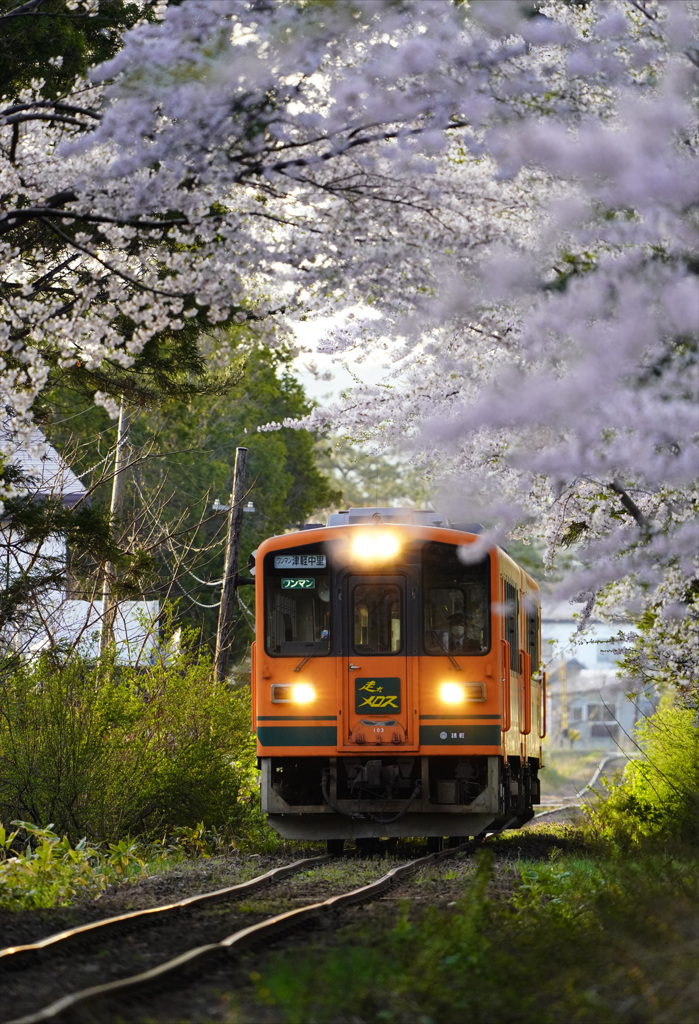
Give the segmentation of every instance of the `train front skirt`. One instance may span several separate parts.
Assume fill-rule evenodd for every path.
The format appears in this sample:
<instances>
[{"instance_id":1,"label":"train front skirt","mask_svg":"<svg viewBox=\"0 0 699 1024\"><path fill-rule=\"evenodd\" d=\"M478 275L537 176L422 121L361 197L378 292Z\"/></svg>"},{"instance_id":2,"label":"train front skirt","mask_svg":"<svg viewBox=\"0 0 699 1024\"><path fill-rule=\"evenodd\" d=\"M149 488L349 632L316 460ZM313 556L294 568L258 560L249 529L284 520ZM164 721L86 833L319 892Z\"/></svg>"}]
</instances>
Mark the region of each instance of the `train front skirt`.
<instances>
[{"instance_id":1,"label":"train front skirt","mask_svg":"<svg viewBox=\"0 0 699 1024\"><path fill-rule=\"evenodd\" d=\"M268 758L261 759L261 785L262 809L268 816L269 824L285 838L309 840L425 836L473 836L520 826L532 817L531 804L539 801L538 765L506 763L499 756L436 758L425 756L398 758L367 757L361 758L332 757Z\"/></svg>"}]
</instances>

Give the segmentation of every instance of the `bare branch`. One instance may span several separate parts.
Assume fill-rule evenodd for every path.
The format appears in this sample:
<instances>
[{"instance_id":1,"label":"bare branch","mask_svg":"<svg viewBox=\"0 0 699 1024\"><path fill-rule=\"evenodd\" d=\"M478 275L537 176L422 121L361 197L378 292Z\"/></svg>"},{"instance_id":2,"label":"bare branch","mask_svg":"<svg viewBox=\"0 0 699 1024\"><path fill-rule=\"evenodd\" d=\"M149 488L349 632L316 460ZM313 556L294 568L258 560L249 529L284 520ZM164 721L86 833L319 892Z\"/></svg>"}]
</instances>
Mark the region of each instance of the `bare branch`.
<instances>
[{"instance_id":1,"label":"bare branch","mask_svg":"<svg viewBox=\"0 0 699 1024\"><path fill-rule=\"evenodd\" d=\"M626 510L630 513L641 529L646 534L650 531L651 525L648 520L644 515L616 477L610 484L610 489L620 497L621 503Z\"/></svg>"}]
</instances>

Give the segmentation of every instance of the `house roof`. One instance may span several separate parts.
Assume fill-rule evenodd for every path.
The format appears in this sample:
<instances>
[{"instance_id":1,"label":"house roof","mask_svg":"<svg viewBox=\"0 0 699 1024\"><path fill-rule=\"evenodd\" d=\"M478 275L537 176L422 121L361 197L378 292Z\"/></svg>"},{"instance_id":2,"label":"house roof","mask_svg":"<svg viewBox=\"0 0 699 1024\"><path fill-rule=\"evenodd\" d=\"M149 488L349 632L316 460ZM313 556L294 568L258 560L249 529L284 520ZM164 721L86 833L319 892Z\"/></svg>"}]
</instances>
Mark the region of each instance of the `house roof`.
<instances>
[{"instance_id":1,"label":"house roof","mask_svg":"<svg viewBox=\"0 0 699 1024\"><path fill-rule=\"evenodd\" d=\"M64 504L71 506L87 496L87 490L75 474L51 445L47 441L40 429L35 428L29 439L14 435L5 421L0 427L0 448L7 462L19 468L26 476L31 477L33 484L30 488L30 495L35 498L62 496Z\"/></svg>"},{"instance_id":2,"label":"house roof","mask_svg":"<svg viewBox=\"0 0 699 1024\"><path fill-rule=\"evenodd\" d=\"M566 688L567 698L569 702L577 696L591 695L600 692L608 694L612 692L625 692L629 687L628 680L620 677L615 671L583 668L577 671L568 672L566 676ZM562 688L560 674L556 673L555 677L549 677L549 689L551 693L559 694Z\"/></svg>"}]
</instances>

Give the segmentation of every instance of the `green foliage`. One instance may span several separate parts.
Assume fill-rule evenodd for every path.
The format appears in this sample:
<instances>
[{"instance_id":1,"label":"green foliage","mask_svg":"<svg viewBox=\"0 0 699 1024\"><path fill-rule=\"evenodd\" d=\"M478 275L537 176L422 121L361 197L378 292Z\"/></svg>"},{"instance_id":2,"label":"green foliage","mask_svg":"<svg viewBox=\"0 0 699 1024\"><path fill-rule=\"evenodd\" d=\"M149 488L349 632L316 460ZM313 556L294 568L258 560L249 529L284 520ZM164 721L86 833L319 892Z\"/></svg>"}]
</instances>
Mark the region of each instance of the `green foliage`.
<instances>
[{"instance_id":1,"label":"green foliage","mask_svg":"<svg viewBox=\"0 0 699 1024\"><path fill-rule=\"evenodd\" d=\"M19 0L3 0L0 4L1 29L0 34L0 96L15 97L19 90L30 85L33 79L44 79L43 95L49 98L60 96L74 79L85 74L90 65L100 63L114 55L118 47L120 31L134 24L153 3L149 0L146 4L119 0L101 0L99 8L90 15L83 9L68 10L65 0L40 0L31 6Z\"/></svg>"},{"instance_id":2,"label":"green foliage","mask_svg":"<svg viewBox=\"0 0 699 1024\"><path fill-rule=\"evenodd\" d=\"M194 826L178 826L173 829L173 835L187 855L194 857L200 857L209 858L221 850L222 840L220 831L216 829L207 829L203 821Z\"/></svg>"},{"instance_id":3,"label":"green foliage","mask_svg":"<svg viewBox=\"0 0 699 1024\"><path fill-rule=\"evenodd\" d=\"M410 465L407 461L389 457L369 451L365 446L336 435L320 446L318 452L318 464L322 471L328 475L341 492L334 496L334 508L344 508L370 506L407 506L419 508L431 508L431 482L424 468Z\"/></svg>"},{"instance_id":4,"label":"green foliage","mask_svg":"<svg viewBox=\"0 0 699 1024\"><path fill-rule=\"evenodd\" d=\"M670 840L699 845L699 735L696 711L666 701L654 715L641 723L637 729L637 737L642 753L640 758L630 763L621 782L611 786L608 797L597 804L590 813L591 826L595 833L623 847L651 841Z\"/></svg>"},{"instance_id":5,"label":"green foliage","mask_svg":"<svg viewBox=\"0 0 699 1024\"><path fill-rule=\"evenodd\" d=\"M564 1020L634 1024L692 1020L699 991L696 951L694 905L699 894L699 866L694 858L647 857L638 862L569 858L556 851L549 862L524 862L494 873L492 858L483 850L461 897L449 908L420 911L415 902L405 903L397 924L387 926L372 918L371 924L347 928L329 949L327 937L311 951L286 952L250 977L257 1001L266 1005L265 1020L297 1024L361 1024L378 1021L390 1024L458 1024L513 1020L526 1024L556 1024Z\"/></svg>"},{"instance_id":6,"label":"green foliage","mask_svg":"<svg viewBox=\"0 0 699 1024\"><path fill-rule=\"evenodd\" d=\"M545 769L541 774L543 792L547 794L560 793L569 797L584 789L601 761L608 752L601 748L597 750L570 749L566 748L552 750L544 747L544 761ZM576 731L569 728L568 738L570 741L570 733Z\"/></svg>"},{"instance_id":7,"label":"green foliage","mask_svg":"<svg viewBox=\"0 0 699 1024\"><path fill-rule=\"evenodd\" d=\"M207 828L201 821L195 826L178 826L158 840L143 845L130 838L108 843L90 844L83 838L72 846L69 838L56 834L53 824L43 828L27 822L13 821L17 828L10 832L0 823L0 908L15 911L66 905L78 897L92 897L110 886L132 881L168 870L185 859L208 858L217 854L226 854L233 844L223 828Z\"/></svg>"},{"instance_id":8,"label":"green foliage","mask_svg":"<svg viewBox=\"0 0 699 1024\"><path fill-rule=\"evenodd\" d=\"M271 350L246 336L242 329L226 335L225 342L239 374L234 389L222 394L162 395L158 406L142 408L132 421L131 440L134 451L151 453L136 464L127 476L123 516L125 524L131 522L134 544L151 542L152 525L157 521L157 533L169 528L179 536L175 542L162 545L157 552L157 568L146 589L146 595L179 597L178 616L186 625L196 626L208 642L216 633L220 589L200 582L221 580L227 517L212 515L211 506L214 497L226 504L230 498L235 451L238 446L248 447L247 500L253 500L256 512L244 515L240 564L243 575L250 554L264 539L305 521L312 512L338 497L316 464L315 436L304 430L258 431L265 423L304 416L312 409L300 384L290 372L291 353L283 349ZM111 428L106 413L83 404L84 417L70 419L76 396L66 388L53 392L55 423L45 427L48 438L61 450L75 449L75 457L65 456L79 476L102 459L103 436ZM235 630L234 657L242 657L251 638L249 619L243 612ZM71 446L69 431L78 425L85 443ZM109 485L104 485L95 492L95 501L109 503ZM249 601L248 592L241 593L242 601ZM196 529L201 518L210 520Z\"/></svg>"},{"instance_id":9,"label":"green foliage","mask_svg":"<svg viewBox=\"0 0 699 1024\"><path fill-rule=\"evenodd\" d=\"M144 671L120 668L109 662L92 666L76 656L65 662L55 653L31 663L20 664L0 677L0 820L55 821L58 831L71 837L119 843L124 835L155 836L177 826L195 827L204 820L209 827L227 828L235 836L237 826L257 812L251 802L256 785L254 740L249 727L249 695L213 681L210 663L182 648L164 649L161 661Z\"/></svg>"},{"instance_id":10,"label":"green foliage","mask_svg":"<svg viewBox=\"0 0 699 1024\"><path fill-rule=\"evenodd\" d=\"M232 488L232 470L236 446L248 447L248 491L258 510L253 522L246 517L244 547L249 551L267 536L304 520L310 512L331 500L327 481L315 466L314 439L308 431L285 429L260 433L257 428L269 422L302 417L312 410L302 387L289 370L291 354L282 348L273 352L266 346L232 336L228 339L242 372L234 392L217 398L193 396L186 402L172 400L140 415L132 430L133 444L142 446L155 441L169 457L149 460L137 473L140 486L151 490L167 480L167 493L172 493L171 514L199 501L209 492L227 502Z\"/></svg>"},{"instance_id":11,"label":"green foliage","mask_svg":"<svg viewBox=\"0 0 699 1024\"><path fill-rule=\"evenodd\" d=\"M53 831L53 825L44 828L20 821L15 821L16 829L8 834L0 824L0 908L16 910L46 908L67 903L80 893L94 894L105 889L109 885L142 876L145 872L145 861L137 845L128 839L109 845L107 852L88 843L84 837L73 847L66 836L61 837ZM22 843L25 849L19 853L15 850Z\"/></svg>"},{"instance_id":12,"label":"green foliage","mask_svg":"<svg viewBox=\"0 0 699 1024\"><path fill-rule=\"evenodd\" d=\"M51 548L43 546L52 538L62 535L69 551L80 551L79 570L86 592L93 596L97 589L101 566L108 561L114 566L113 594L120 599L139 599L144 581L152 575L154 564L152 556L144 551L126 551L119 547L112 534L108 505L82 503L74 507L66 507L58 495L47 498L32 496L32 482L29 478L24 481L29 489L29 497L17 497L4 502L5 513L12 522L12 543L16 548L33 553L23 561L22 569L16 568L0 590L0 627L17 619L29 604L40 604L47 594L55 598L55 591L65 591L68 587L68 576L75 585L77 564L68 565L51 554L43 554Z\"/></svg>"},{"instance_id":13,"label":"green foliage","mask_svg":"<svg viewBox=\"0 0 699 1024\"><path fill-rule=\"evenodd\" d=\"M36 404L37 417L41 418L50 416L62 407L75 409L76 402L92 414L84 425L108 422L106 415L93 406L94 392L101 391L115 397L123 396L131 407L144 408L170 400L185 402L192 396L217 396L229 393L240 380L241 364L236 360L224 368L215 368L208 365L202 346L206 324L204 313L200 310L196 316L189 317L178 331L165 329L149 340L135 356L129 366L123 368L113 360L106 361L94 368L78 361L69 367L59 365L51 368L49 385ZM120 331L125 338L129 339L136 325L124 321L120 323Z\"/></svg>"}]
</instances>

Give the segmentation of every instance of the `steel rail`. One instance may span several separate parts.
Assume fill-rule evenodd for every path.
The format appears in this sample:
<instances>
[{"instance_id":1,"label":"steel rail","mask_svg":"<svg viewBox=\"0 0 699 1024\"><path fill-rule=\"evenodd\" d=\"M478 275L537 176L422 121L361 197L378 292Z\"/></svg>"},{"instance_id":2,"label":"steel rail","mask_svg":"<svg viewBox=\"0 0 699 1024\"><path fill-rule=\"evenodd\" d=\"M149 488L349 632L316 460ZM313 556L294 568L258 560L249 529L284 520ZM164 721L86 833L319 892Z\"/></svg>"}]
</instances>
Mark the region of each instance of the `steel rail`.
<instances>
[{"instance_id":1,"label":"steel rail","mask_svg":"<svg viewBox=\"0 0 699 1024\"><path fill-rule=\"evenodd\" d=\"M111 997L132 996L137 992L157 991L176 979L179 983L204 963L230 953L236 954L258 943L262 938L275 936L282 932L291 930L306 922L311 922L340 908L380 896L405 875L413 873L421 867L461 852L469 852L481 844L480 840L472 840L455 847L425 856L395 867L377 880L357 889L271 917L233 933L218 942L195 947L178 956L142 973L85 989L63 997L35 1012L8 1022L8 1024L46 1024L50 1022L73 1022L76 1018L76 1011L98 1004Z\"/></svg>"},{"instance_id":2,"label":"steel rail","mask_svg":"<svg viewBox=\"0 0 699 1024\"><path fill-rule=\"evenodd\" d=\"M601 762L597 766L594 775L582 790L576 794L580 798L584 797L587 792L593 790L605 770L610 763L617 760L624 760L631 761L635 760L635 755L629 754L623 752L611 753L605 756Z\"/></svg>"},{"instance_id":3,"label":"steel rail","mask_svg":"<svg viewBox=\"0 0 699 1024\"><path fill-rule=\"evenodd\" d=\"M553 815L563 811L574 810L580 810L583 805L582 803L568 804L562 803L553 807L549 808L534 815L533 821L537 821L544 817Z\"/></svg>"},{"instance_id":4,"label":"steel rail","mask_svg":"<svg viewBox=\"0 0 699 1024\"><path fill-rule=\"evenodd\" d=\"M211 906L234 899L286 877L333 860L329 854L317 857L301 859L271 870L248 881L214 891L185 898L174 903L128 912L55 933L34 943L12 946L0 950L0 969L9 967L22 966L28 962L34 962L46 955L63 952L74 946L96 937L100 939L107 934L116 934L121 930L125 931L138 925L159 922L185 911Z\"/></svg>"},{"instance_id":5,"label":"steel rail","mask_svg":"<svg viewBox=\"0 0 699 1024\"><path fill-rule=\"evenodd\" d=\"M565 802L570 798L564 798L558 803L534 815L534 820L557 813L561 811L580 809L584 804L585 797L590 793L594 793L594 788L609 764L617 760L624 760L631 761L635 759L635 755L622 752L608 754L599 762L590 781L579 791L575 791L575 796L579 802L575 803Z\"/></svg>"}]
</instances>

